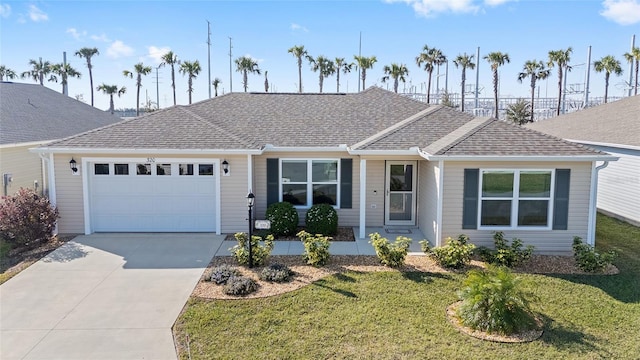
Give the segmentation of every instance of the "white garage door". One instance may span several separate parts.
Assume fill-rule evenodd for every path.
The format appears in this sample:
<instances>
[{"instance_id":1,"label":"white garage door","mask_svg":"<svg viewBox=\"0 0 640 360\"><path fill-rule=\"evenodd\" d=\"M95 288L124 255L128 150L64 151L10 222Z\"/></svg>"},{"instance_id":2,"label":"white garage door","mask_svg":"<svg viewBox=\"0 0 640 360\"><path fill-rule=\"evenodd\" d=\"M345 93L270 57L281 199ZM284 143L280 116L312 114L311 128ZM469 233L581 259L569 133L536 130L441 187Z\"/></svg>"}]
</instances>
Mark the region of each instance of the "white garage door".
<instances>
[{"instance_id":1,"label":"white garage door","mask_svg":"<svg viewBox=\"0 0 640 360\"><path fill-rule=\"evenodd\" d=\"M150 163L122 162L97 162L89 164L90 179L89 192L91 227L93 232L216 232L216 170L213 162Z\"/></svg>"}]
</instances>

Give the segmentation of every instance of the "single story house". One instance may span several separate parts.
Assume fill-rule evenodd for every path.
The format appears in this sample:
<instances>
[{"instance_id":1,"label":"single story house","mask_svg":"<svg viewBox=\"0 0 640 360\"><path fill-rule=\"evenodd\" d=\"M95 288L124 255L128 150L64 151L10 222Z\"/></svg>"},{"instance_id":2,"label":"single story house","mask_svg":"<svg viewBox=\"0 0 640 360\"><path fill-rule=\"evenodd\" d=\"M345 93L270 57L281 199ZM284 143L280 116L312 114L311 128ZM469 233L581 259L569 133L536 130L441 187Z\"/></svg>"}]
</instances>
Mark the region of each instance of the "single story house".
<instances>
[{"instance_id":1,"label":"single story house","mask_svg":"<svg viewBox=\"0 0 640 360\"><path fill-rule=\"evenodd\" d=\"M269 204L281 201L293 202L302 218L312 203L329 202L337 209L340 225L357 228L357 236L366 238L365 227L418 227L433 245L442 245L447 237L465 233L478 245L493 245L492 232L500 230L510 237L519 237L542 253L569 253L574 235L594 242L596 161L615 161L616 157L492 118L477 118L447 107L423 103L373 86L360 93L340 94L231 93L187 106L175 106L48 144L32 150L50 157L51 197L60 211L59 231L72 233L115 232L201 232L230 233L247 230L247 193L255 193L255 216L262 219ZM69 170L72 158L78 162L78 171Z\"/></svg>"},{"instance_id":2,"label":"single story house","mask_svg":"<svg viewBox=\"0 0 640 360\"><path fill-rule=\"evenodd\" d=\"M529 128L549 134L579 144L583 144L598 150L609 153L619 158L616 162L611 163L600 171L597 193L597 209L602 212L640 227L640 96L631 96L609 103L527 125Z\"/></svg>"},{"instance_id":3,"label":"single story house","mask_svg":"<svg viewBox=\"0 0 640 360\"><path fill-rule=\"evenodd\" d=\"M47 187L44 161L48 161L48 157L43 160L37 153L30 152L29 148L37 147L50 142L92 129L121 121L121 119L43 86L36 84L30 84L6 82L0 82L0 173L2 177L2 195L11 195L21 188L32 188L41 193L47 193Z\"/></svg>"}]
</instances>

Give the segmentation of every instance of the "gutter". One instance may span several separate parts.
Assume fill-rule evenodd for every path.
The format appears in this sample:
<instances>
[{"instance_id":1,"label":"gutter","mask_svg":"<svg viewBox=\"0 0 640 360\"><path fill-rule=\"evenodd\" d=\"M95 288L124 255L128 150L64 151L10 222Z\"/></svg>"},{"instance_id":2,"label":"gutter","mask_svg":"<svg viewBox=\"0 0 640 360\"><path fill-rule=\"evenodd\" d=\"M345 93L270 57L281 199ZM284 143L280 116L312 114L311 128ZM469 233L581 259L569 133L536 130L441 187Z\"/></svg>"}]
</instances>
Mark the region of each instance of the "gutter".
<instances>
[{"instance_id":1,"label":"gutter","mask_svg":"<svg viewBox=\"0 0 640 360\"><path fill-rule=\"evenodd\" d=\"M188 154L193 155L194 153L201 154L227 154L231 155L238 154L247 155L245 154L260 155L263 151L259 149L244 150L236 149L150 149L124 149L102 148L70 148L66 147L62 148L48 147L44 148L41 147L37 148L32 148L28 151L35 153L49 153L72 154L147 154Z\"/></svg>"},{"instance_id":2,"label":"gutter","mask_svg":"<svg viewBox=\"0 0 640 360\"><path fill-rule=\"evenodd\" d=\"M348 145L343 144L333 147L306 147L284 146L275 146L271 144L266 144L262 149L259 154L266 152L342 152L349 151Z\"/></svg>"}]
</instances>

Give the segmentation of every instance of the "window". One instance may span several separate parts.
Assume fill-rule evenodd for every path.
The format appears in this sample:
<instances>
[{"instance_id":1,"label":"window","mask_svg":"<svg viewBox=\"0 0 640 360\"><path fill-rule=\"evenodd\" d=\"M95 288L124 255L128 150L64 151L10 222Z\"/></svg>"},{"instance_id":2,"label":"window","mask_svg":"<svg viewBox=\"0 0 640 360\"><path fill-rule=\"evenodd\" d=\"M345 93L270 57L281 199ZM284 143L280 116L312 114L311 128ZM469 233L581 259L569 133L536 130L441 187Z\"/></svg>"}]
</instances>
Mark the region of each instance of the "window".
<instances>
[{"instance_id":1,"label":"window","mask_svg":"<svg viewBox=\"0 0 640 360\"><path fill-rule=\"evenodd\" d=\"M179 174L182 175L194 175L194 173L193 164L179 164Z\"/></svg>"},{"instance_id":2,"label":"window","mask_svg":"<svg viewBox=\"0 0 640 360\"><path fill-rule=\"evenodd\" d=\"M164 175L171 175L171 164L157 164L156 167L157 175L161 176Z\"/></svg>"},{"instance_id":3,"label":"window","mask_svg":"<svg viewBox=\"0 0 640 360\"><path fill-rule=\"evenodd\" d=\"M136 167L137 171L136 174L139 175L151 175L151 164L137 164Z\"/></svg>"},{"instance_id":4,"label":"window","mask_svg":"<svg viewBox=\"0 0 640 360\"><path fill-rule=\"evenodd\" d=\"M114 174L117 175L129 175L129 165L127 164L114 164Z\"/></svg>"},{"instance_id":5,"label":"window","mask_svg":"<svg viewBox=\"0 0 640 360\"><path fill-rule=\"evenodd\" d=\"M94 164L94 171L95 175L109 175L109 164Z\"/></svg>"},{"instance_id":6,"label":"window","mask_svg":"<svg viewBox=\"0 0 640 360\"><path fill-rule=\"evenodd\" d=\"M551 213L552 186L554 174L553 170L483 170L481 174L480 187L479 218L481 227L542 227L546 228L550 226Z\"/></svg>"},{"instance_id":7,"label":"window","mask_svg":"<svg viewBox=\"0 0 640 360\"><path fill-rule=\"evenodd\" d=\"M281 160L281 174L280 178L281 194L281 200L289 202L295 206L302 207L309 207L314 204L326 203L335 206L338 204L339 192L339 161L335 159L310 160L302 159Z\"/></svg>"},{"instance_id":8,"label":"window","mask_svg":"<svg viewBox=\"0 0 640 360\"><path fill-rule=\"evenodd\" d=\"M202 176L213 176L213 164L199 164L199 175Z\"/></svg>"}]
</instances>

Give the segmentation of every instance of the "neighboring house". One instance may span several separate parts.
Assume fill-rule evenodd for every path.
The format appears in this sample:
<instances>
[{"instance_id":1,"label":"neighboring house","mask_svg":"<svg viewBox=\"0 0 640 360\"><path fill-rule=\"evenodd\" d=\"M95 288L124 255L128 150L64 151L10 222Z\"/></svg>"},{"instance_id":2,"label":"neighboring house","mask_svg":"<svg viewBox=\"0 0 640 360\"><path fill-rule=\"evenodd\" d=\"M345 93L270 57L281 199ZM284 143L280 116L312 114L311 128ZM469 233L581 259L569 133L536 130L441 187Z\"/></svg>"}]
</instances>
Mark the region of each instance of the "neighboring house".
<instances>
[{"instance_id":1,"label":"neighboring house","mask_svg":"<svg viewBox=\"0 0 640 360\"><path fill-rule=\"evenodd\" d=\"M617 162L610 163L600 171L597 193L597 207L602 212L640 227L640 96L632 96L610 103L527 125L529 128L549 134L575 143L582 144L613 155L620 158Z\"/></svg>"},{"instance_id":2,"label":"neighboring house","mask_svg":"<svg viewBox=\"0 0 640 360\"><path fill-rule=\"evenodd\" d=\"M22 187L35 189L41 193L46 193L47 189L44 160L36 153L30 152L29 149L85 131L117 122L121 119L43 86L35 84L0 82L0 173L2 177L2 195L11 195Z\"/></svg>"},{"instance_id":3,"label":"neighboring house","mask_svg":"<svg viewBox=\"0 0 640 360\"><path fill-rule=\"evenodd\" d=\"M56 184L51 189L60 212L59 232L205 232L230 233L247 230L247 192L255 192L255 216L262 219L269 204L284 200L292 202L303 216L312 203L331 202L337 209L340 225L355 227L360 238L366 237L365 227L418 227L433 245L442 245L447 237L465 233L478 245L492 245L492 231L503 230L508 238L518 237L545 253L569 253L574 235L594 241L595 207L592 191L596 178L593 169L596 161L616 160L612 156L494 119L477 118L444 106L432 106L374 87L357 94L310 94L232 93L187 106L176 106L58 141L36 150L55 159L50 173ZM79 172L69 171L69 160L78 160Z\"/></svg>"}]
</instances>

